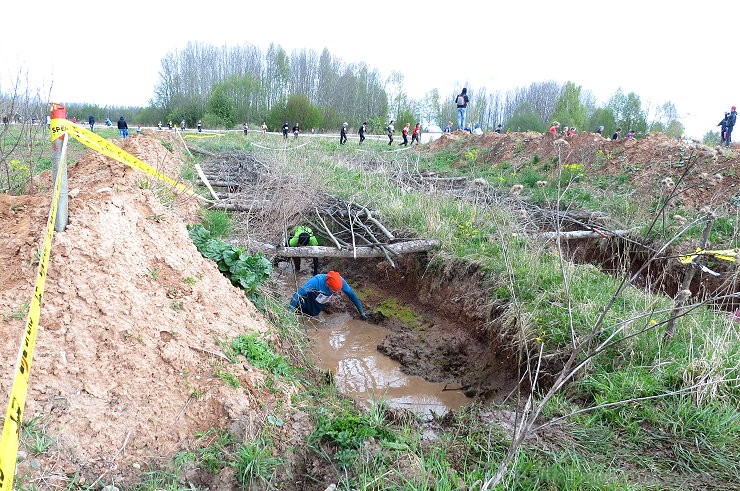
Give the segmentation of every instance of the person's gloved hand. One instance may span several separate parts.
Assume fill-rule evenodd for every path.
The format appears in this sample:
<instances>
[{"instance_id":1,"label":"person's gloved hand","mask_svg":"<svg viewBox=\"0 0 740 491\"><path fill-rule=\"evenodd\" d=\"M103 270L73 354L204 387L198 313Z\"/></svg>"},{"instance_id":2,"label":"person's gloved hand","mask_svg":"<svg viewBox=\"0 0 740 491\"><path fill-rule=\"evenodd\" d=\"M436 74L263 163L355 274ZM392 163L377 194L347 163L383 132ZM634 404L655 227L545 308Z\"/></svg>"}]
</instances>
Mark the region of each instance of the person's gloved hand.
<instances>
[{"instance_id":1,"label":"person's gloved hand","mask_svg":"<svg viewBox=\"0 0 740 491\"><path fill-rule=\"evenodd\" d=\"M368 319L368 315L366 313L362 313L360 316L360 319L364 321L367 321Z\"/></svg>"}]
</instances>

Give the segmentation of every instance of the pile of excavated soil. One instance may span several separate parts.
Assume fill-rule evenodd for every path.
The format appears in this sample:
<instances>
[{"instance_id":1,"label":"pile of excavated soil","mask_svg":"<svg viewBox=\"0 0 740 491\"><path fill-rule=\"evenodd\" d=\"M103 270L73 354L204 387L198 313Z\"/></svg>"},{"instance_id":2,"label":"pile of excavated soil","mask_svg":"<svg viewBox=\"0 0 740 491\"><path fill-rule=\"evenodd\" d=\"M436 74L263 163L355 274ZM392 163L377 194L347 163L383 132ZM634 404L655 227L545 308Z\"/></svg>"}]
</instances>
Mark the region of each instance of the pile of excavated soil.
<instances>
[{"instance_id":1,"label":"pile of excavated soil","mask_svg":"<svg viewBox=\"0 0 740 491\"><path fill-rule=\"evenodd\" d=\"M161 465L177 451L188 446L196 432L229 425L232 421L264 421L264 404L274 398L259 383L263 375L244 361L228 364L217 341L229 341L243 333L267 331L267 324L241 291L231 285L212 261L202 257L190 240L185 225L192 220L198 204L194 198L176 197L168 207L154 194L168 195L144 174L91 151L69 168L69 225L54 237L24 420L38 418L35 425L57 441L47 453L20 460L19 475L30 475L48 485L64 485L64 478L78 472L90 483L97 477L100 483L127 483L149 463ZM36 253L42 247L51 195L48 191L33 195L19 196L0 195L0 358L2 362L0 394L8 394L26 318L24 308L32 298L37 268ZM122 148L176 179L182 162L161 144L160 139L174 137L159 133L156 138L140 134L119 142ZM213 374L220 365L239 379L243 388L233 389ZM39 178L41 190L52 187L48 171ZM283 431L290 433L290 420Z\"/></svg>"},{"instance_id":2,"label":"pile of excavated soil","mask_svg":"<svg viewBox=\"0 0 740 491\"><path fill-rule=\"evenodd\" d=\"M740 203L740 146L734 144L730 150L720 147L712 148L693 142L688 142L670 138L661 133L651 133L642 138L624 138L613 141L595 133L583 132L568 138L554 138L548 133L486 133L480 136L458 131L451 134L446 134L425 147L435 151L451 145L461 145L463 149L478 148L478 162L495 166L503 162L508 162L525 166L536 154L543 163L559 156L564 164L582 164L588 176L604 175L608 176L627 175L631 184L636 189L635 198L649 204L652 197L666 191L660 181L668 177L678 182L685 170L685 165L679 164L692 156L695 163L683 181L680 194L674 202L684 206L700 208L706 205L726 206L730 203Z\"/></svg>"}]
</instances>

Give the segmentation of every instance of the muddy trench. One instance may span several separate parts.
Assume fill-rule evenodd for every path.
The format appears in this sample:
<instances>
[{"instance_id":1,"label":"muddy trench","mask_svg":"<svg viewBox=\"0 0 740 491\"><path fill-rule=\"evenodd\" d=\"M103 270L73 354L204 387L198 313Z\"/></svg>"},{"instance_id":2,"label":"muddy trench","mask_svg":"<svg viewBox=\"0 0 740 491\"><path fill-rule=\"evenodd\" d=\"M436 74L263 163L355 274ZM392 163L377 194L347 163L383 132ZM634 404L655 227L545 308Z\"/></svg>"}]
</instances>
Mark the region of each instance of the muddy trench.
<instances>
[{"instance_id":1,"label":"muddy trench","mask_svg":"<svg viewBox=\"0 0 740 491\"><path fill-rule=\"evenodd\" d=\"M320 272L339 271L361 299L370 320L361 322L354 307L345 295L328 306L317 319L307 318L303 320L318 366L326 371L340 390L367 407L369 399L381 399L421 415L432 413L439 415L465 406L477 400L502 402L513 394L520 376L516 353L509 347L503 346L495 335L497 328L486 293L482 286L482 274L461 263L440 271L431 271L426 254L412 254L399 259L393 268L387 261L378 259L348 260L338 259L321 261ZM301 272L294 278L292 262L280 263L277 269L288 285L301 284L309 279L310 260L303 259Z\"/></svg>"},{"instance_id":2,"label":"muddy trench","mask_svg":"<svg viewBox=\"0 0 740 491\"><path fill-rule=\"evenodd\" d=\"M633 286L658 294L674 298L689 266L682 265L669 251L668 257L653 259L655 247L622 237L611 237L606 239L583 239L564 241L568 258L577 263L588 263L596 266L606 273L620 277L638 274ZM697 268L689 287L695 302L706 302L712 308L725 311L733 311L740 308L740 298L729 296L740 291L740 276L735 263L717 260L708 257L700 259L700 263L718 275L715 275ZM691 250L688 246L681 250Z\"/></svg>"}]
</instances>

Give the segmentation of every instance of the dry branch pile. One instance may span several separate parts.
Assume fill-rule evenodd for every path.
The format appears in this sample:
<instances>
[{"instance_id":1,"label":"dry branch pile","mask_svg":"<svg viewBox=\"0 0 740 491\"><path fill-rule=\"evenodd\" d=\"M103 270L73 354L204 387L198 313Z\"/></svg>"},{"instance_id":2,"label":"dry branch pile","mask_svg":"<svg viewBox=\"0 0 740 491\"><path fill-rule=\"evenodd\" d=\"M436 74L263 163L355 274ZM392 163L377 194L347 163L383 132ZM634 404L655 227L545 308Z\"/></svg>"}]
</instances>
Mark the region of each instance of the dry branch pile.
<instances>
[{"instance_id":1,"label":"dry branch pile","mask_svg":"<svg viewBox=\"0 0 740 491\"><path fill-rule=\"evenodd\" d=\"M419 240L397 237L381 220L377 213L360 204L347 202L335 196L328 195L306 186L305 182L284 174L272 175L269 170L269 165L248 153L218 154L212 161L203 164L204 171L212 186L225 188L225 192L217 193L222 200L212 207L238 212L250 233L238 234L246 237L241 243L252 250L259 250L267 254L288 257L385 257L393 265L393 257L399 254L421 252L438 247L437 240ZM286 248L288 235L296 225L309 225L322 242L334 247L298 247Z\"/></svg>"}]
</instances>

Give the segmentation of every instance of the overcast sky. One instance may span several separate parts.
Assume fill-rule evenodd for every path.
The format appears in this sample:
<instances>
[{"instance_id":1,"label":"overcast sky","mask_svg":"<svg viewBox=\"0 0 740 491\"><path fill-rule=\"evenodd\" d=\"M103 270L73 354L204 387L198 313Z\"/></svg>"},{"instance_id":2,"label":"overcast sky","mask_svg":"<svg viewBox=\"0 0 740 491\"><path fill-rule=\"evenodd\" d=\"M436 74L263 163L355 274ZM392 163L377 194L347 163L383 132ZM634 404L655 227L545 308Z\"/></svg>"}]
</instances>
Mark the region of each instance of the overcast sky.
<instances>
[{"instance_id":1,"label":"overcast sky","mask_svg":"<svg viewBox=\"0 0 740 491\"><path fill-rule=\"evenodd\" d=\"M645 108L673 101L690 136L701 137L716 126L730 106L740 104L740 70L738 60L740 2L735 0L692 2L658 0L599 2L584 0L549 1L537 0L509 2L498 1L438 2L434 0L397 2L263 1L177 1L157 0L144 2L16 0L4 3L0 47L0 91L9 91L8 77L28 74L34 86L45 88L52 101L87 102L103 105L146 105L153 96L163 55L183 47L189 41L231 45L252 44L265 49L273 41L288 51L304 48L326 49L346 63L363 61L386 77L393 69L404 74L406 94L418 100L434 87L444 95L467 85L471 92L484 86L489 93L549 80L561 83L572 81L594 94L601 105L619 88L639 95Z\"/></svg>"}]
</instances>

